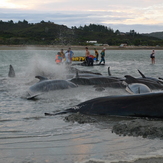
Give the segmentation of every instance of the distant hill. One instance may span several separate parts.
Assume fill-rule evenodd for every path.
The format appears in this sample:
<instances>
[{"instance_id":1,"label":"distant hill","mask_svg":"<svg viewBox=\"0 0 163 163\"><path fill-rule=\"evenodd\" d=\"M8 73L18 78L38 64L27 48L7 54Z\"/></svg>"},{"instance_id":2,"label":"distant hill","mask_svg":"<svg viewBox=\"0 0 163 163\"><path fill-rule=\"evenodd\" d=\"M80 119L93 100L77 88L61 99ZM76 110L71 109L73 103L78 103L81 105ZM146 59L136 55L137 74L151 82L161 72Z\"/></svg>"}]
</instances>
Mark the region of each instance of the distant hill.
<instances>
[{"instance_id":1,"label":"distant hill","mask_svg":"<svg viewBox=\"0 0 163 163\"><path fill-rule=\"evenodd\" d=\"M154 37L161 39L163 39L163 31L161 32L153 32L148 34L144 34L142 35Z\"/></svg>"},{"instance_id":2,"label":"distant hill","mask_svg":"<svg viewBox=\"0 0 163 163\"><path fill-rule=\"evenodd\" d=\"M0 21L0 44L3 45L85 45L83 46L90 45L94 45L88 42L91 41L95 41L99 44L107 44L111 46L119 46L122 44L140 46L138 45L147 46L157 46L155 45L163 46L163 32L158 33L145 34L147 35L140 34L131 29L128 33L123 33L118 30L115 31L109 27L101 25L92 24L78 27L73 27L69 28L64 25L59 25L49 21L47 22L43 21L43 20L39 23L29 23L26 20L15 23L11 20L7 22Z\"/></svg>"}]
</instances>

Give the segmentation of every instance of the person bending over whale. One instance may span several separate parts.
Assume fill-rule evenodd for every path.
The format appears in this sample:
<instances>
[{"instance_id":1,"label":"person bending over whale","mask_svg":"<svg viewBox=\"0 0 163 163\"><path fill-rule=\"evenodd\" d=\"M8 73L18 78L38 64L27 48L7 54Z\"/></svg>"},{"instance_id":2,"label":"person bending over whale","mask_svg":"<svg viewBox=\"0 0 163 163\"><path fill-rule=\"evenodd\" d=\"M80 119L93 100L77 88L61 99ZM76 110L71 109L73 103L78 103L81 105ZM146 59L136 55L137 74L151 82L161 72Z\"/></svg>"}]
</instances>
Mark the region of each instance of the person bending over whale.
<instances>
[{"instance_id":1,"label":"person bending over whale","mask_svg":"<svg viewBox=\"0 0 163 163\"><path fill-rule=\"evenodd\" d=\"M88 47L84 48L86 49L86 55L85 53L86 58L86 62L88 66L93 66L94 56L90 54L90 51L89 53Z\"/></svg>"}]
</instances>

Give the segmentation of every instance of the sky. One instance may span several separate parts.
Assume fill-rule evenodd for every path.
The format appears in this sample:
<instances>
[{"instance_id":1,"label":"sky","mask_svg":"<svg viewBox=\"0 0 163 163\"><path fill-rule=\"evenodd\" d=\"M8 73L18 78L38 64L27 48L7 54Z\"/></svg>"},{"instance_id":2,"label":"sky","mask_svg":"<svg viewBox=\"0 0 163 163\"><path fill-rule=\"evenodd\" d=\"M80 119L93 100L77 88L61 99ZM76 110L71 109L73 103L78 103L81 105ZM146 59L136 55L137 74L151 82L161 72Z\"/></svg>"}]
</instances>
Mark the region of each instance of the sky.
<instances>
[{"instance_id":1,"label":"sky","mask_svg":"<svg viewBox=\"0 0 163 163\"><path fill-rule=\"evenodd\" d=\"M163 31L163 0L0 0L0 20L7 22L11 20L15 22L26 20L29 23L38 23L43 20L46 22L50 21L60 25L65 25L70 28L74 26L78 27L91 24L103 25L108 27L114 30L114 31L118 30L121 32L129 32L131 29L138 33L147 33L158 32Z\"/></svg>"}]
</instances>

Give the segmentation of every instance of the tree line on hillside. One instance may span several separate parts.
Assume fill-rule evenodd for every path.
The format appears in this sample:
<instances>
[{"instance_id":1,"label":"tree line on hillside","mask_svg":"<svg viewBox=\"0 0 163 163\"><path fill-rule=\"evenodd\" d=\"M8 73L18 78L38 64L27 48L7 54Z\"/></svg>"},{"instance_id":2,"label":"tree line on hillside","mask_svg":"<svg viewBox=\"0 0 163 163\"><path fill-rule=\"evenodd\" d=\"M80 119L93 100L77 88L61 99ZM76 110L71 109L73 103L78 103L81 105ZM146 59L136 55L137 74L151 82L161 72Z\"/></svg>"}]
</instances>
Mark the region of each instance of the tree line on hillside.
<instances>
[{"instance_id":1,"label":"tree line on hillside","mask_svg":"<svg viewBox=\"0 0 163 163\"><path fill-rule=\"evenodd\" d=\"M49 21L47 22L43 21L43 20L39 23L29 23L25 20L14 23L13 20L7 21L9 22L4 22L0 19L0 44L3 45L88 45L87 41L96 41L100 44L106 44L114 46L114 45L118 46L121 44L133 45L137 46L141 45L152 46L157 46L155 45L163 46L163 39L158 38L151 36L140 34L131 29L128 33L123 33L118 30L114 31L114 30L108 27L102 25L92 24L78 27L74 26L70 28L64 25L59 25Z\"/></svg>"}]
</instances>

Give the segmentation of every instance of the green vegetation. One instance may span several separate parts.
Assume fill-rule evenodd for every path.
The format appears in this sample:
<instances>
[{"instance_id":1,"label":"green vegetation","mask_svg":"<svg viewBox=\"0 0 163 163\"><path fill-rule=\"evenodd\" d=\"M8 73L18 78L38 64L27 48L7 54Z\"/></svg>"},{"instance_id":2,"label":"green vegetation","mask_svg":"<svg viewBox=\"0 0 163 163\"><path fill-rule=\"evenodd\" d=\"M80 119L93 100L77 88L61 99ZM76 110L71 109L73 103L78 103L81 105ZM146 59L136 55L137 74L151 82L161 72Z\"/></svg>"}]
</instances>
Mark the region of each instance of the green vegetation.
<instances>
[{"instance_id":1,"label":"green vegetation","mask_svg":"<svg viewBox=\"0 0 163 163\"><path fill-rule=\"evenodd\" d=\"M102 25L91 24L87 26L87 25L84 26L68 28L68 27L63 25L59 25L49 21L48 22L42 21L39 23L28 23L26 20L15 23L11 20L7 22L3 22L1 19L0 24L0 44L3 45L70 45L68 44L75 45L87 45L86 41L96 41L100 44L106 44L114 46L115 45L125 44L129 45L133 45L140 46L138 45L147 46L157 46L155 45L163 46L163 39L148 35L145 35L137 33L133 30L131 30L127 33L123 33L118 30L115 31L112 29Z\"/></svg>"},{"instance_id":2,"label":"green vegetation","mask_svg":"<svg viewBox=\"0 0 163 163\"><path fill-rule=\"evenodd\" d=\"M146 36L150 36L158 38L163 39L163 32L153 32L149 34L143 34Z\"/></svg>"}]
</instances>

